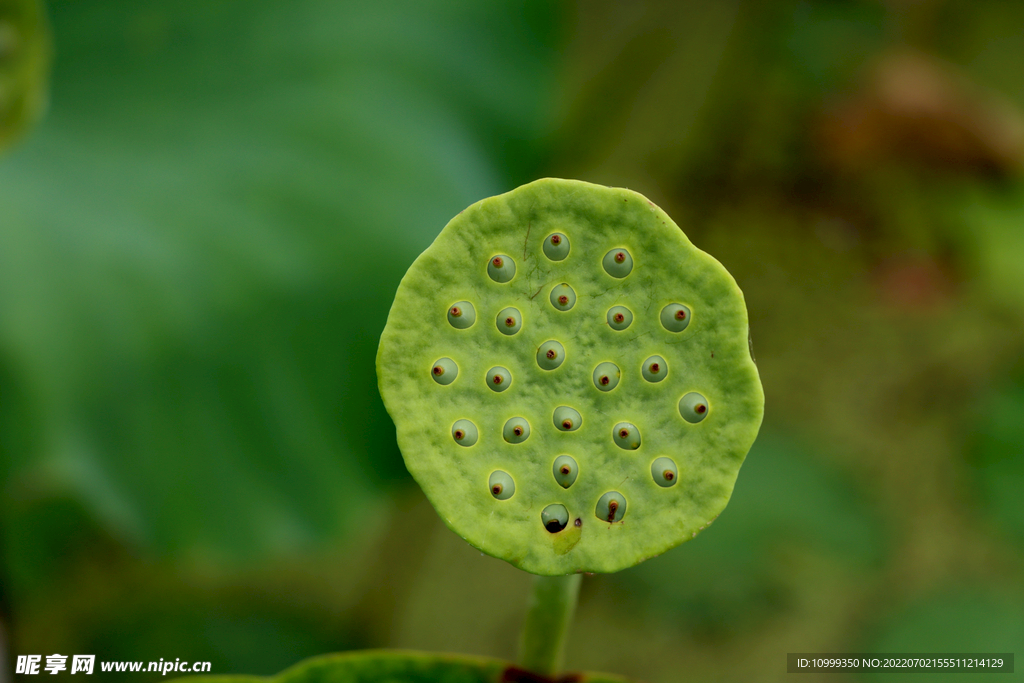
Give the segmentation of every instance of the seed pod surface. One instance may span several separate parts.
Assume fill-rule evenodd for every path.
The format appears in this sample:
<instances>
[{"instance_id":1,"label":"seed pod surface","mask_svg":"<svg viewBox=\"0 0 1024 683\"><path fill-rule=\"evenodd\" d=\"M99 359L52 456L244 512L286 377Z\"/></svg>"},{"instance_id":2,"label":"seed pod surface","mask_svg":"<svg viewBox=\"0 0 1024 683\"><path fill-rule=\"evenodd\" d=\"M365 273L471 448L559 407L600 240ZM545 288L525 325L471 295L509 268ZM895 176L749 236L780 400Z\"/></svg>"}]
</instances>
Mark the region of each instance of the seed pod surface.
<instances>
[{"instance_id":1,"label":"seed pod surface","mask_svg":"<svg viewBox=\"0 0 1024 683\"><path fill-rule=\"evenodd\" d=\"M396 424L398 442L410 471L447 524L473 546L533 573L555 575L584 571L618 571L690 539L721 512L730 496L743 459L756 436L763 412L763 392L749 350L744 297L719 262L694 247L668 216L637 193L574 181L544 179L473 205L455 217L410 268L398 290L378 349L377 366L381 395ZM471 303L476 315L495 322L460 327L450 320L452 302ZM427 371L440 359L458 359L458 380L444 386ZM511 380L501 392L482 380L493 367L507 371ZM500 477L501 491L495 495L490 477ZM449 319L430 313L449 309Z\"/></svg>"}]
</instances>

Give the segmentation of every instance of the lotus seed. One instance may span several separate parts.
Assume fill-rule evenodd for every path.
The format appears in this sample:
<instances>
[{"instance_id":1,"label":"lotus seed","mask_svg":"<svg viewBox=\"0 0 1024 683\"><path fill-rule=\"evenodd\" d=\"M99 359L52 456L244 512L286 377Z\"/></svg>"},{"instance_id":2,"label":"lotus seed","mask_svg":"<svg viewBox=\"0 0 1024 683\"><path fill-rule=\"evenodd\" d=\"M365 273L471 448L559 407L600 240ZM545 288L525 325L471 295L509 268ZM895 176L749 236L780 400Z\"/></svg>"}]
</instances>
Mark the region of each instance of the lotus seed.
<instances>
[{"instance_id":1,"label":"lotus seed","mask_svg":"<svg viewBox=\"0 0 1024 683\"><path fill-rule=\"evenodd\" d=\"M601 496L597 504L595 514L598 518L609 523L621 521L626 511L626 501L622 494L616 491L610 491Z\"/></svg>"},{"instance_id":2,"label":"lotus seed","mask_svg":"<svg viewBox=\"0 0 1024 683\"><path fill-rule=\"evenodd\" d=\"M577 430L582 425L582 418L579 412L572 408L567 406L558 406L553 413L553 422L556 428L564 432L569 432Z\"/></svg>"},{"instance_id":3,"label":"lotus seed","mask_svg":"<svg viewBox=\"0 0 1024 683\"><path fill-rule=\"evenodd\" d=\"M694 392L689 392L680 399L678 406L680 414L688 423L700 423L706 416L709 411L709 407L706 398L701 394Z\"/></svg>"},{"instance_id":4,"label":"lotus seed","mask_svg":"<svg viewBox=\"0 0 1024 683\"><path fill-rule=\"evenodd\" d=\"M478 441L478 431L476 425L465 419L460 419L455 422L452 427L452 436L456 443L466 447L472 446Z\"/></svg>"},{"instance_id":5,"label":"lotus seed","mask_svg":"<svg viewBox=\"0 0 1024 683\"><path fill-rule=\"evenodd\" d=\"M437 360L433 365L431 371L431 375L436 383L443 385L449 385L458 377L458 367L452 359L445 357Z\"/></svg>"},{"instance_id":6,"label":"lotus seed","mask_svg":"<svg viewBox=\"0 0 1024 683\"><path fill-rule=\"evenodd\" d=\"M496 392L503 392L512 384L512 378L508 369L500 366L496 366L489 369L487 373L487 384L489 388Z\"/></svg>"},{"instance_id":7,"label":"lotus seed","mask_svg":"<svg viewBox=\"0 0 1024 683\"><path fill-rule=\"evenodd\" d=\"M689 308L681 304L673 303L664 307L660 315L661 324L667 330L671 332L682 332L690 324L691 313Z\"/></svg>"},{"instance_id":8,"label":"lotus seed","mask_svg":"<svg viewBox=\"0 0 1024 683\"><path fill-rule=\"evenodd\" d=\"M488 274L493 281L500 283L507 283L514 277L516 270L515 263L511 257L502 254L494 256L489 260L487 270Z\"/></svg>"},{"instance_id":9,"label":"lotus seed","mask_svg":"<svg viewBox=\"0 0 1024 683\"><path fill-rule=\"evenodd\" d=\"M567 510L564 505L558 504L554 504L546 506L541 514L542 523L547 531L551 533L556 533L562 531L568 523L569 516Z\"/></svg>"},{"instance_id":10,"label":"lotus seed","mask_svg":"<svg viewBox=\"0 0 1024 683\"><path fill-rule=\"evenodd\" d=\"M660 382L668 375L668 367L666 361L660 356L655 355L647 359L642 366L642 374L645 380L652 383Z\"/></svg>"},{"instance_id":11,"label":"lotus seed","mask_svg":"<svg viewBox=\"0 0 1024 683\"><path fill-rule=\"evenodd\" d=\"M573 289L566 283L562 283L552 288L550 296L551 303L557 310L564 311L568 311L576 304L576 295Z\"/></svg>"},{"instance_id":12,"label":"lotus seed","mask_svg":"<svg viewBox=\"0 0 1024 683\"><path fill-rule=\"evenodd\" d=\"M641 444L641 438L639 430L635 425L626 422L622 422L615 425L613 432L613 438L616 444L621 448L628 450L635 450L639 448Z\"/></svg>"},{"instance_id":13,"label":"lotus seed","mask_svg":"<svg viewBox=\"0 0 1024 683\"><path fill-rule=\"evenodd\" d=\"M601 362L595 369L593 373L593 378L595 386L600 390L604 392L610 391L616 387L619 382L621 372L617 365L610 362Z\"/></svg>"},{"instance_id":14,"label":"lotus seed","mask_svg":"<svg viewBox=\"0 0 1024 683\"><path fill-rule=\"evenodd\" d=\"M467 301L460 301L449 307L447 315L448 321L451 325L457 329L466 329L470 327L475 323L476 317L476 313L474 305Z\"/></svg>"},{"instance_id":15,"label":"lotus seed","mask_svg":"<svg viewBox=\"0 0 1024 683\"><path fill-rule=\"evenodd\" d=\"M578 473L578 466L575 460L571 456L565 455L560 455L555 460L553 466L553 474L557 483L564 488L569 488L576 480Z\"/></svg>"},{"instance_id":16,"label":"lotus seed","mask_svg":"<svg viewBox=\"0 0 1024 683\"><path fill-rule=\"evenodd\" d=\"M560 261L569 255L569 239L560 232L556 232L549 236L544 242L544 255L554 261Z\"/></svg>"},{"instance_id":17,"label":"lotus seed","mask_svg":"<svg viewBox=\"0 0 1024 683\"><path fill-rule=\"evenodd\" d=\"M496 326L501 333L510 336L515 334L520 330L522 322L521 315L518 309L510 307L500 311L496 317Z\"/></svg>"},{"instance_id":18,"label":"lotus seed","mask_svg":"<svg viewBox=\"0 0 1024 683\"><path fill-rule=\"evenodd\" d=\"M631 256L627 250L619 248L610 251L603 257L603 267L608 274L618 279L624 278L631 273L633 265L633 261Z\"/></svg>"},{"instance_id":19,"label":"lotus seed","mask_svg":"<svg viewBox=\"0 0 1024 683\"><path fill-rule=\"evenodd\" d=\"M627 329L633 321L633 313L628 309L623 306L614 306L607 312L607 321L610 327L617 331L621 331Z\"/></svg>"},{"instance_id":20,"label":"lotus seed","mask_svg":"<svg viewBox=\"0 0 1024 683\"><path fill-rule=\"evenodd\" d=\"M507 421L503 428L503 437L506 442L513 444L518 444L523 442L530 436L530 427L528 422L522 417L513 417Z\"/></svg>"},{"instance_id":21,"label":"lotus seed","mask_svg":"<svg viewBox=\"0 0 1024 683\"><path fill-rule=\"evenodd\" d=\"M545 239L543 249L546 256L553 261L560 261L565 259L569 253L570 247L568 237L561 233L554 233Z\"/></svg>"},{"instance_id":22,"label":"lotus seed","mask_svg":"<svg viewBox=\"0 0 1024 683\"><path fill-rule=\"evenodd\" d=\"M565 354L564 347L558 341L550 340L543 343L538 349L536 358L539 366L545 370L553 370L559 367L564 360Z\"/></svg>"},{"instance_id":23,"label":"lotus seed","mask_svg":"<svg viewBox=\"0 0 1024 683\"><path fill-rule=\"evenodd\" d=\"M515 492L515 485L511 476L507 473L500 470L496 470L489 476L489 488L492 496L499 500L506 500L512 497Z\"/></svg>"},{"instance_id":24,"label":"lotus seed","mask_svg":"<svg viewBox=\"0 0 1024 683\"><path fill-rule=\"evenodd\" d=\"M667 457L659 457L651 464L651 474L655 482L658 486L666 488L675 485L678 478L678 471L675 462L671 459Z\"/></svg>"}]
</instances>

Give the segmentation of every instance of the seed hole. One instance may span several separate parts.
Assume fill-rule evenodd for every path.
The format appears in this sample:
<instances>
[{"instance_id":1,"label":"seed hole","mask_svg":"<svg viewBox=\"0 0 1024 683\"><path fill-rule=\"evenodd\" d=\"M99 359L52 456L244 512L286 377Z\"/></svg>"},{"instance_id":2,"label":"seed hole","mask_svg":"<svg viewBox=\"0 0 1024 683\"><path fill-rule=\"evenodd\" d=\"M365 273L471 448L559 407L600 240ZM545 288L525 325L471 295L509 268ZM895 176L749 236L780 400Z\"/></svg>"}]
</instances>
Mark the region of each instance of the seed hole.
<instances>
[{"instance_id":1,"label":"seed hole","mask_svg":"<svg viewBox=\"0 0 1024 683\"><path fill-rule=\"evenodd\" d=\"M652 383L660 382L666 378L668 374L668 365L664 358L660 356L651 356L642 364L642 374L645 380Z\"/></svg>"},{"instance_id":2,"label":"seed hole","mask_svg":"<svg viewBox=\"0 0 1024 683\"><path fill-rule=\"evenodd\" d=\"M622 331L628 328L631 324L633 320L633 313L623 306L615 306L610 308L607 314L607 320L609 327L616 331Z\"/></svg>"},{"instance_id":3,"label":"seed hole","mask_svg":"<svg viewBox=\"0 0 1024 683\"><path fill-rule=\"evenodd\" d=\"M551 533L556 533L562 531L567 525L569 518L568 512L564 505L558 504L554 504L546 506L541 514L542 523L545 529Z\"/></svg>"},{"instance_id":4,"label":"seed hole","mask_svg":"<svg viewBox=\"0 0 1024 683\"><path fill-rule=\"evenodd\" d=\"M613 277L619 279L624 278L629 275L633 267L633 260L628 250L622 249L613 249L606 254L603 259L602 264L606 272Z\"/></svg>"},{"instance_id":5,"label":"seed hole","mask_svg":"<svg viewBox=\"0 0 1024 683\"><path fill-rule=\"evenodd\" d=\"M508 389L512 382L512 376L507 368L498 366L490 368L487 373L488 381L488 386L494 391L499 393Z\"/></svg>"},{"instance_id":6,"label":"seed hole","mask_svg":"<svg viewBox=\"0 0 1024 683\"><path fill-rule=\"evenodd\" d=\"M597 504L595 511L595 516L599 519L606 522L612 523L621 521L625 514L627 505L625 499L622 494L616 491L611 491L602 495Z\"/></svg>"},{"instance_id":7,"label":"seed hole","mask_svg":"<svg viewBox=\"0 0 1024 683\"><path fill-rule=\"evenodd\" d=\"M450 325L457 329L466 329L470 327L475 323L476 317L476 313L474 305L467 301L460 301L450 306L447 312L447 319Z\"/></svg>"},{"instance_id":8,"label":"seed hole","mask_svg":"<svg viewBox=\"0 0 1024 683\"><path fill-rule=\"evenodd\" d=\"M553 413L553 422L557 429L563 432L574 431L580 427L582 423L582 418L579 412L572 408L567 406L558 406Z\"/></svg>"},{"instance_id":9,"label":"seed hole","mask_svg":"<svg viewBox=\"0 0 1024 683\"><path fill-rule=\"evenodd\" d=\"M557 483L564 488L569 488L576 480L578 473L578 466L574 458L568 455L560 455L554 460L552 471L554 477Z\"/></svg>"},{"instance_id":10,"label":"seed hole","mask_svg":"<svg viewBox=\"0 0 1024 683\"><path fill-rule=\"evenodd\" d=\"M688 422L696 424L706 418L709 410L707 399L702 395L696 392L690 392L685 395L679 400L678 407L681 417Z\"/></svg>"},{"instance_id":11,"label":"seed hole","mask_svg":"<svg viewBox=\"0 0 1024 683\"><path fill-rule=\"evenodd\" d=\"M608 362L602 362L596 367L593 373L593 380L597 388L603 392L608 392L615 388L619 381L621 374L619 368L615 364Z\"/></svg>"},{"instance_id":12,"label":"seed hole","mask_svg":"<svg viewBox=\"0 0 1024 683\"><path fill-rule=\"evenodd\" d=\"M502 434L505 441L511 444L518 444L523 442L529 438L530 434L530 427L528 422L523 417L513 417L506 422L503 428Z\"/></svg>"},{"instance_id":13,"label":"seed hole","mask_svg":"<svg viewBox=\"0 0 1024 683\"><path fill-rule=\"evenodd\" d=\"M551 303L556 309L564 312L572 309L575 304L577 299L575 291L566 283L561 283L553 288L549 298Z\"/></svg>"},{"instance_id":14,"label":"seed hole","mask_svg":"<svg viewBox=\"0 0 1024 683\"><path fill-rule=\"evenodd\" d=\"M491 473L488 482L488 487L493 497L499 500L506 500L512 497L515 492L515 483L511 476L505 471L497 470Z\"/></svg>"},{"instance_id":15,"label":"seed hole","mask_svg":"<svg viewBox=\"0 0 1024 683\"><path fill-rule=\"evenodd\" d=\"M550 340L543 343L538 349L536 359L539 367L545 370L553 370L557 368L562 364L565 354L564 348L561 343L554 340Z\"/></svg>"},{"instance_id":16,"label":"seed hole","mask_svg":"<svg viewBox=\"0 0 1024 683\"><path fill-rule=\"evenodd\" d=\"M570 244L567 236L561 233L555 233L546 238L543 244L543 251L548 258L553 261L559 261L563 260L568 256L570 249Z\"/></svg>"},{"instance_id":17,"label":"seed hole","mask_svg":"<svg viewBox=\"0 0 1024 683\"><path fill-rule=\"evenodd\" d=\"M470 447L477 443L478 437L478 432L477 428L471 421L464 419L460 419L453 424L451 432L454 441L461 446Z\"/></svg>"},{"instance_id":18,"label":"seed hole","mask_svg":"<svg viewBox=\"0 0 1024 683\"><path fill-rule=\"evenodd\" d=\"M667 457L658 457L651 465L651 475L657 485L664 488L672 487L676 482L678 473L676 464L673 460Z\"/></svg>"},{"instance_id":19,"label":"seed hole","mask_svg":"<svg viewBox=\"0 0 1024 683\"><path fill-rule=\"evenodd\" d=\"M437 360L431 367L431 375L435 382L444 386L450 385L457 377L459 372L458 367L452 359L445 357Z\"/></svg>"},{"instance_id":20,"label":"seed hole","mask_svg":"<svg viewBox=\"0 0 1024 683\"><path fill-rule=\"evenodd\" d=\"M490 278L497 283L507 283L514 277L516 270L515 262L511 257L501 254L493 257L488 261L487 271Z\"/></svg>"},{"instance_id":21,"label":"seed hole","mask_svg":"<svg viewBox=\"0 0 1024 683\"><path fill-rule=\"evenodd\" d=\"M496 325L499 331L506 336L510 336L516 334L521 329L522 323L522 317L518 309L510 307L500 311L496 317Z\"/></svg>"},{"instance_id":22,"label":"seed hole","mask_svg":"<svg viewBox=\"0 0 1024 683\"><path fill-rule=\"evenodd\" d=\"M641 436L637 427L630 423L623 422L616 425L613 431L613 440L619 447L628 450L635 450L639 448L641 444Z\"/></svg>"},{"instance_id":23,"label":"seed hole","mask_svg":"<svg viewBox=\"0 0 1024 683\"><path fill-rule=\"evenodd\" d=\"M661 324L667 331L676 333L681 332L687 328L690 322L691 313L687 306L677 303L673 303L664 307L661 312L660 317Z\"/></svg>"}]
</instances>

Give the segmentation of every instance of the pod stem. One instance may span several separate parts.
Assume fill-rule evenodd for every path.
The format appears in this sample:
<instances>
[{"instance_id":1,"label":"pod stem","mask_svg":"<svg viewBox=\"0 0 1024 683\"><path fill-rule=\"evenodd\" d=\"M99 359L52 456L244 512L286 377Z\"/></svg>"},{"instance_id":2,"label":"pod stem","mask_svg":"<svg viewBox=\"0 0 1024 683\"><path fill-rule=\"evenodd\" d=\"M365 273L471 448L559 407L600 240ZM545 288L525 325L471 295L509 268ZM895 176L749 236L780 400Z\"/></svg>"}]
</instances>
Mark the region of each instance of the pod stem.
<instances>
[{"instance_id":1,"label":"pod stem","mask_svg":"<svg viewBox=\"0 0 1024 683\"><path fill-rule=\"evenodd\" d=\"M581 580L580 573L563 576L534 576L527 611L520 642L519 665L532 672L544 675L557 674L562 664L562 657L568 629L576 606Z\"/></svg>"}]
</instances>

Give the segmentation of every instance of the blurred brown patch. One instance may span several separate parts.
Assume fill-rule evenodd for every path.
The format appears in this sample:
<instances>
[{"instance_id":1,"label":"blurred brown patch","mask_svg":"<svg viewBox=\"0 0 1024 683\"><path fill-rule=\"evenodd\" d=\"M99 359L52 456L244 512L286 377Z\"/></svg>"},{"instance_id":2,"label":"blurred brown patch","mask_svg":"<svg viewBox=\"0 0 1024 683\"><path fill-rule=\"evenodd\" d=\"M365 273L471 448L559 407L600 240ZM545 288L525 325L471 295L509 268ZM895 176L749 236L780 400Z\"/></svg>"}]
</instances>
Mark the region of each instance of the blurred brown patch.
<instances>
[{"instance_id":1,"label":"blurred brown patch","mask_svg":"<svg viewBox=\"0 0 1024 683\"><path fill-rule=\"evenodd\" d=\"M886 160L905 160L931 166L1002 175L1019 173L1024 167L1024 115L1003 98L971 81L953 67L927 55L908 51L901 51L883 56L872 70L860 91L827 108L817 130L822 155L830 165L856 169Z\"/></svg>"},{"instance_id":2,"label":"blurred brown patch","mask_svg":"<svg viewBox=\"0 0 1024 683\"><path fill-rule=\"evenodd\" d=\"M885 304L901 311L931 311L949 300L955 294L955 285L949 270L933 258L903 256L890 258L880 263L874 274L874 280L880 300Z\"/></svg>"}]
</instances>

